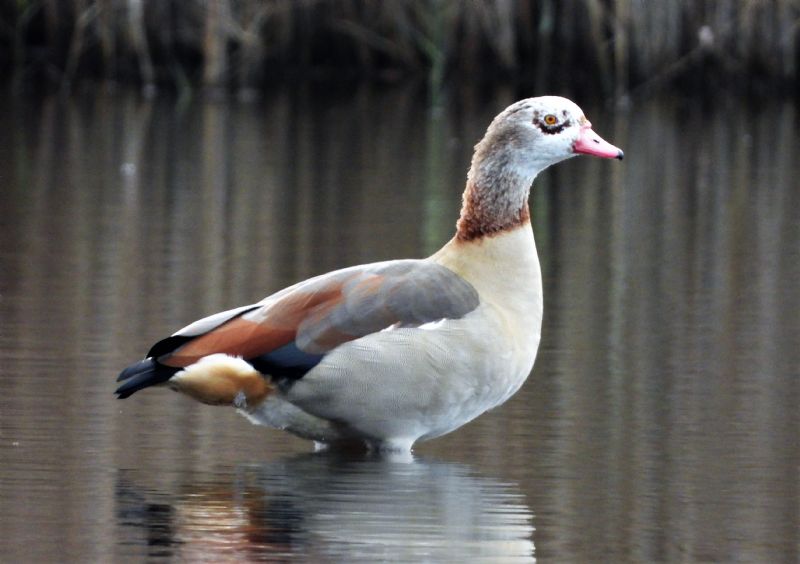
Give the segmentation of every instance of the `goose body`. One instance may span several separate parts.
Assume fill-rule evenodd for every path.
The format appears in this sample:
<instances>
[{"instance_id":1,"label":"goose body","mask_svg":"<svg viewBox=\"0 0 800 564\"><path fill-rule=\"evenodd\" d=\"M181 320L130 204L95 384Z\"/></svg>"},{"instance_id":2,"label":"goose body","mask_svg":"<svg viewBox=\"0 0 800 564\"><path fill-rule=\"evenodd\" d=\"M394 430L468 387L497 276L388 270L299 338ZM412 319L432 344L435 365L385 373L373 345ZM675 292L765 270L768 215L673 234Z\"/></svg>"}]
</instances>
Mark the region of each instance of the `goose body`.
<instances>
[{"instance_id":1,"label":"goose body","mask_svg":"<svg viewBox=\"0 0 800 564\"><path fill-rule=\"evenodd\" d=\"M121 371L117 393L121 399L149 386L165 385L207 404L232 405L255 423L283 429L302 437L328 444L359 442L371 448L408 451L414 442L444 435L507 400L523 384L533 366L540 339L543 304L541 274L528 212L528 193L535 176L548 166L581 153L607 158L622 158L622 152L595 134L579 107L564 98L549 96L520 100L495 117L482 141L476 146L455 236L432 257L383 262L346 268L303 281L253 304L203 318L154 345L145 359Z\"/></svg>"}]
</instances>

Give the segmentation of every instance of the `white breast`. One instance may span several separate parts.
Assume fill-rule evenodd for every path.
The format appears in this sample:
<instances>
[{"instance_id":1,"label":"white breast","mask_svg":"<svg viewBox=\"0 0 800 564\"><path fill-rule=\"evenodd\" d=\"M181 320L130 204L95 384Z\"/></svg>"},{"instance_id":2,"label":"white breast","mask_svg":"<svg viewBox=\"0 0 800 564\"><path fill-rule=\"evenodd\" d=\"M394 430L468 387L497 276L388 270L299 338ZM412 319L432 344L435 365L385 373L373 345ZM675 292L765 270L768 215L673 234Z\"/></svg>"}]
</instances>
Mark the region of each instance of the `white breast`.
<instances>
[{"instance_id":1,"label":"white breast","mask_svg":"<svg viewBox=\"0 0 800 564\"><path fill-rule=\"evenodd\" d=\"M532 366L540 339L543 308L543 297L541 271L532 230L528 223L515 229L490 237L468 242L451 241L431 258L459 274L473 285L479 293L481 304L487 307L486 315L498 318L502 330L495 337L497 341L510 343L520 358L529 358ZM486 338L494 337L485 333Z\"/></svg>"}]
</instances>

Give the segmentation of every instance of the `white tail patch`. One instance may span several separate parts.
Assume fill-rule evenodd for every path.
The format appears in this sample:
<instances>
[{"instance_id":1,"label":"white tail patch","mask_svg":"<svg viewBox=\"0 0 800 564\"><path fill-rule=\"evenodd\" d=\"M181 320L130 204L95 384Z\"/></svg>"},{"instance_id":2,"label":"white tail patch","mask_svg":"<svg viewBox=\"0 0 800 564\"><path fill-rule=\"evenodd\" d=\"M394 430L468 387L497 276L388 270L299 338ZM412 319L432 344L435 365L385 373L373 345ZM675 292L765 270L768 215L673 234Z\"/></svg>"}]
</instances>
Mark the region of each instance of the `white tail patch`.
<instances>
[{"instance_id":1,"label":"white tail patch","mask_svg":"<svg viewBox=\"0 0 800 564\"><path fill-rule=\"evenodd\" d=\"M212 405L231 405L245 409L261 403L274 389L267 379L243 359L220 353L207 356L172 376L168 382L170 387L201 402Z\"/></svg>"}]
</instances>

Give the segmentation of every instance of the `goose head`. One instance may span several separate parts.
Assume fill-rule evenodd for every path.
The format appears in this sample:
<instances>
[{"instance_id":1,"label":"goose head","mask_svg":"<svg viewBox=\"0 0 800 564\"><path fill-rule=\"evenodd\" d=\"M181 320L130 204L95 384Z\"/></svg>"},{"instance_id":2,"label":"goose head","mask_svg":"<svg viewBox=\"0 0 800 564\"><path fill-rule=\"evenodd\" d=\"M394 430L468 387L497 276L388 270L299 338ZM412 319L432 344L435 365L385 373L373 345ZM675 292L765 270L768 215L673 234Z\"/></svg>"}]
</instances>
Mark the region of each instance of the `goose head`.
<instances>
[{"instance_id":1,"label":"goose head","mask_svg":"<svg viewBox=\"0 0 800 564\"><path fill-rule=\"evenodd\" d=\"M470 176L516 175L529 185L537 173L554 164L580 154L586 154L604 158L623 159L623 151L604 140L595 132L580 107L566 98L555 96L543 96L518 101L507 108L492 121L483 139L476 147Z\"/></svg>"},{"instance_id":2,"label":"goose head","mask_svg":"<svg viewBox=\"0 0 800 564\"><path fill-rule=\"evenodd\" d=\"M623 159L623 152L603 139L593 131L582 110L570 100L554 95L521 100L508 107L493 120L482 140L477 144L468 175L461 213L457 226L457 240L469 241L505 231L529 222L528 196L531 185L537 174L549 166L580 154L587 154L605 158Z\"/></svg>"}]
</instances>

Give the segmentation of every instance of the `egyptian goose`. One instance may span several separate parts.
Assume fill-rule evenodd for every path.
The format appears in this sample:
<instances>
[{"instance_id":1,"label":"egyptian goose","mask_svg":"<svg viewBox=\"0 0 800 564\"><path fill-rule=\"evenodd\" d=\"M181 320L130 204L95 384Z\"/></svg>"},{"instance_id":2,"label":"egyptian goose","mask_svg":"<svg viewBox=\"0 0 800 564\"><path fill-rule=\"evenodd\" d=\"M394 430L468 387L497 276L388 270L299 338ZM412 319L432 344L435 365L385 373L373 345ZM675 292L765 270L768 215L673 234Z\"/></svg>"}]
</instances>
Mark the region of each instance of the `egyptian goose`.
<instances>
[{"instance_id":1,"label":"egyptian goose","mask_svg":"<svg viewBox=\"0 0 800 564\"><path fill-rule=\"evenodd\" d=\"M527 200L534 177L547 167L580 153L622 160L623 152L596 135L579 107L563 97L547 96L517 101L497 116L475 148L455 235L440 251L425 259L395 260L345 268L300 282L258 302L200 319L154 345L145 359L122 370L116 395L123 399L146 387L163 384L207 404L233 406L255 423L275 427L322 444L359 443L372 449L408 451L414 443L448 433L508 399L522 385L533 367L540 339L543 302L540 267L533 237Z\"/></svg>"}]
</instances>

